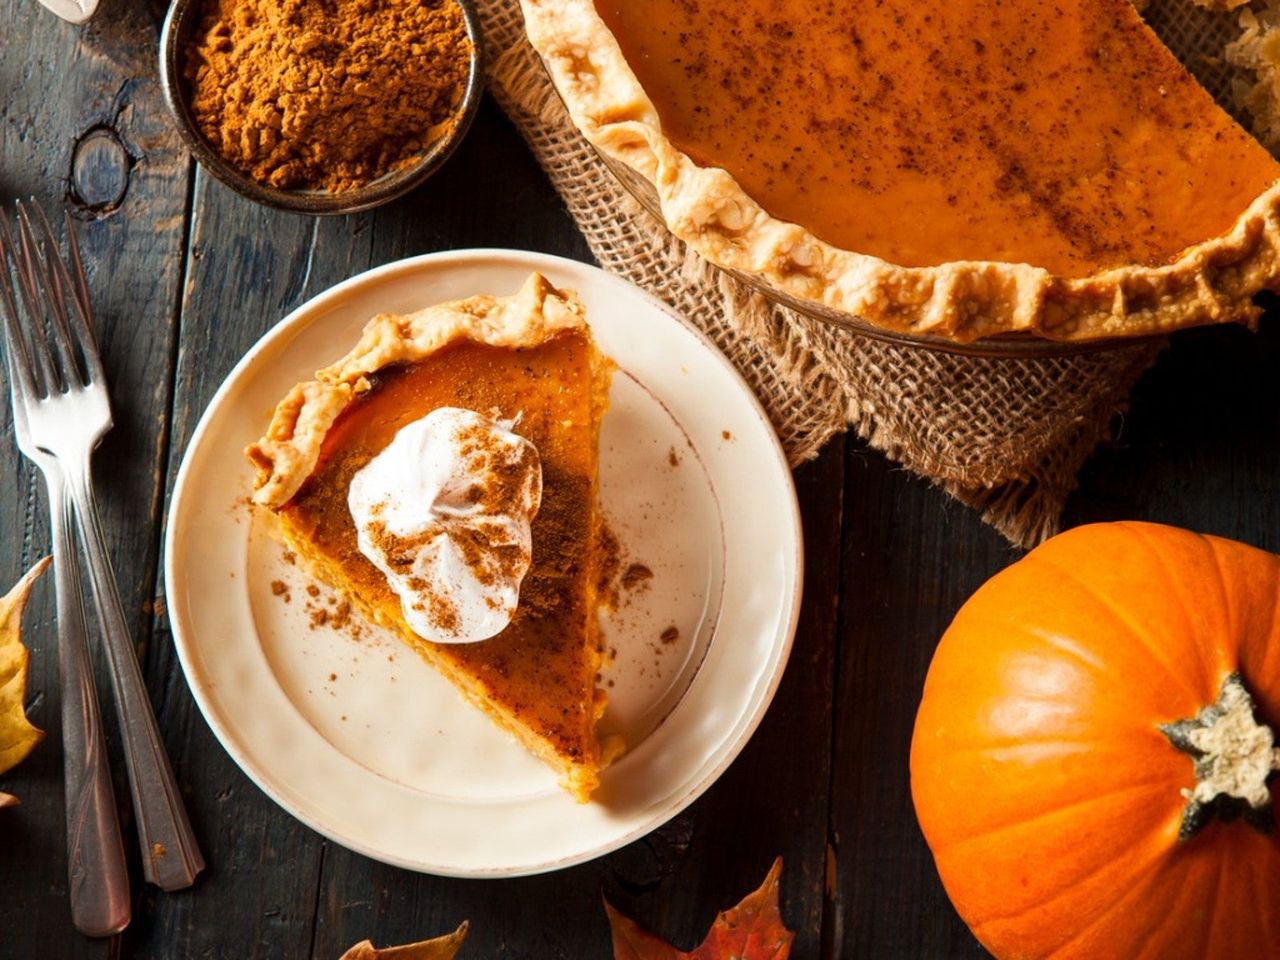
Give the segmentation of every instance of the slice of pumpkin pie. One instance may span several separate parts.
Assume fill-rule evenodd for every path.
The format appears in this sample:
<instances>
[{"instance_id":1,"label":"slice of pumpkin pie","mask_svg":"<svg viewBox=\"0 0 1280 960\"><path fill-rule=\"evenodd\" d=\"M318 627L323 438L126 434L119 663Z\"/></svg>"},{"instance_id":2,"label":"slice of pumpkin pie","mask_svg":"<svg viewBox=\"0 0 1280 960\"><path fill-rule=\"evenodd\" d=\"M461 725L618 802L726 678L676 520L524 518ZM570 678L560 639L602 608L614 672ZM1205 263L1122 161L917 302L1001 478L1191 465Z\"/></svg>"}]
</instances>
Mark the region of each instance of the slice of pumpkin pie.
<instances>
[{"instance_id":1,"label":"slice of pumpkin pie","mask_svg":"<svg viewBox=\"0 0 1280 960\"><path fill-rule=\"evenodd\" d=\"M275 512L286 541L320 579L340 593L366 618L392 631L456 686L462 695L558 772L563 786L581 802L598 786L600 770L622 748L619 742L600 743L595 728L606 702L595 681L600 664L597 587L602 559L601 522L597 504L597 439L613 364L596 349L579 300L536 274L512 297L478 296L405 315L374 316L351 352L294 389L280 402L264 437L245 450L257 470L254 500Z\"/></svg>"}]
</instances>

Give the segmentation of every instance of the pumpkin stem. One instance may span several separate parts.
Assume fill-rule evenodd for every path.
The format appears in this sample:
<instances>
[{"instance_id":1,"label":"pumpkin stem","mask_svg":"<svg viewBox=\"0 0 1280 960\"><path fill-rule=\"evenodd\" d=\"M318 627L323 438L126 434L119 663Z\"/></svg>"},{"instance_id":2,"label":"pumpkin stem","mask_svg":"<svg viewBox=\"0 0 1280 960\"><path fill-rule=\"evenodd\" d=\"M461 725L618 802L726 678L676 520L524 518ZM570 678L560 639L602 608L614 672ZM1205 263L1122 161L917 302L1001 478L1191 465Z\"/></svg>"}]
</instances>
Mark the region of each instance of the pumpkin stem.
<instances>
[{"instance_id":1,"label":"pumpkin stem","mask_svg":"<svg viewBox=\"0 0 1280 960\"><path fill-rule=\"evenodd\" d=\"M1271 833L1275 824L1268 779L1280 769L1280 752L1271 729L1256 717L1254 702L1237 671L1225 677L1217 702L1201 709L1195 717L1159 726L1172 745L1193 758L1196 781L1195 789L1181 791L1187 801L1179 836L1181 840L1188 840L1215 817L1225 821L1240 818L1264 834Z\"/></svg>"}]
</instances>

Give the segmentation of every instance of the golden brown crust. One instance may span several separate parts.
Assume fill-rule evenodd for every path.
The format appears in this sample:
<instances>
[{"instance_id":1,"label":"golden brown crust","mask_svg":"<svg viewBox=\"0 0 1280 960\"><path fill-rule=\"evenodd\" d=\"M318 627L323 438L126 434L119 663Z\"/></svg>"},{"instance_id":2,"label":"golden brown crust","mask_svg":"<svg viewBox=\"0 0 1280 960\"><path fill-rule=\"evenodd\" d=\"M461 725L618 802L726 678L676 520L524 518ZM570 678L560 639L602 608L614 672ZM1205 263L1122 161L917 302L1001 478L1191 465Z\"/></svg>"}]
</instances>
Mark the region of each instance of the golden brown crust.
<instances>
[{"instance_id":1,"label":"golden brown crust","mask_svg":"<svg viewBox=\"0 0 1280 960\"><path fill-rule=\"evenodd\" d=\"M385 367L421 360L453 342L464 338L498 347L535 346L563 331L585 327L583 308L572 292L558 290L540 274L533 273L519 292L509 297L480 296L433 306L409 315L381 314L370 320L352 351L332 365L317 372L314 380L298 384L277 407L267 433L244 451L256 468L253 501L275 509L289 501L314 468L323 440L335 420L357 395L368 388L367 376Z\"/></svg>"},{"instance_id":2,"label":"golden brown crust","mask_svg":"<svg viewBox=\"0 0 1280 960\"><path fill-rule=\"evenodd\" d=\"M1175 262L1162 266L1129 265L1078 278L1064 278L1032 265L985 261L956 261L932 267L903 267L869 255L830 246L800 226L772 218L722 169L700 167L663 136L656 110L591 0L521 0L530 40L543 59L575 123L598 149L636 170L654 186L670 231L716 264L757 276L784 294L897 331L967 341L1009 332L1025 332L1060 340L1084 340L1163 333L1197 324L1254 320L1259 312L1248 299L1260 289L1280 287L1280 182L1269 187L1239 216L1230 232L1190 247Z\"/></svg>"}]
</instances>

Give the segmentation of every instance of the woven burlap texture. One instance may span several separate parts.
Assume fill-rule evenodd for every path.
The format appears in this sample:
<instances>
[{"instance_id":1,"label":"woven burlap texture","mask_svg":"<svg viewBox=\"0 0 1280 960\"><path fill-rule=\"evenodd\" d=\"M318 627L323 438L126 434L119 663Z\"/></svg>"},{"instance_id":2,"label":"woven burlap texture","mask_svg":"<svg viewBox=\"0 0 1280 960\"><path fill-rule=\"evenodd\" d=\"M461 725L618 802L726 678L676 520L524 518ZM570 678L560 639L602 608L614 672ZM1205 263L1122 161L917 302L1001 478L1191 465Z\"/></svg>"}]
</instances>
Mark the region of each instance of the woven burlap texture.
<instances>
[{"instance_id":1,"label":"woven burlap texture","mask_svg":"<svg viewBox=\"0 0 1280 960\"><path fill-rule=\"evenodd\" d=\"M743 374L768 411L793 465L813 457L828 439L850 426L867 443L982 512L982 517L1017 545L1032 545L1057 531L1062 508L1083 462L1109 431L1137 378L1153 361L1163 344L1148 342L1108 351L1053 359L976 358L895 345L856 335L773 304L704 261L666 231L615 178L573 124L524 33L518 0L478 0L486 47L489 89L528 143L563 200L601 266L651 292L711 338ZM1204 18L1228 40L1235 23L1196 10L1183 0L1152 0L1146 14L1172 48L1216 95L1226 88L1220 64L1203 56L1206 33Z\"/></svg>"}]
</instances>

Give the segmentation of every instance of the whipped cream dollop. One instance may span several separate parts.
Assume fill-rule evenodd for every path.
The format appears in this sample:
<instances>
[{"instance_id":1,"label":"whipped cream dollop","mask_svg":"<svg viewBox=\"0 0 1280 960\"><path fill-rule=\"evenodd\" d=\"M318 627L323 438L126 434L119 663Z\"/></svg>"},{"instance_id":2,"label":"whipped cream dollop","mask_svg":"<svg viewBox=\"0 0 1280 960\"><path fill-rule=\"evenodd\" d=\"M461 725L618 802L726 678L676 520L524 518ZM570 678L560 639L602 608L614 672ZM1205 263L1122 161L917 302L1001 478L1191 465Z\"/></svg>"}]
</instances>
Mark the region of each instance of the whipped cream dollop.
<instances>
[{"instance_id":1,"label":"whipped cream dollop","mask_svg":"<svg viewBox=\"0 0 1280 960\"><path fill-rule=\"evenodd\" d=\"M359 549L385 576L400 600L406 622L422 638L439 643L475 642L494 636L509 624L518 605L520 585L532 562L531 524L541 504L542 474L538 451L530 441L512 432L513 422L490 419L470 410L445 406L401 428L388 446L356 473L349 488L348 505L357 530Z\"/></svg>"}]
</instances>

